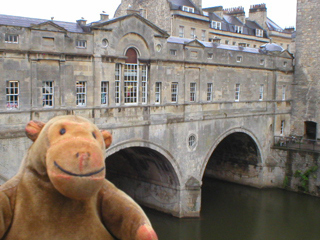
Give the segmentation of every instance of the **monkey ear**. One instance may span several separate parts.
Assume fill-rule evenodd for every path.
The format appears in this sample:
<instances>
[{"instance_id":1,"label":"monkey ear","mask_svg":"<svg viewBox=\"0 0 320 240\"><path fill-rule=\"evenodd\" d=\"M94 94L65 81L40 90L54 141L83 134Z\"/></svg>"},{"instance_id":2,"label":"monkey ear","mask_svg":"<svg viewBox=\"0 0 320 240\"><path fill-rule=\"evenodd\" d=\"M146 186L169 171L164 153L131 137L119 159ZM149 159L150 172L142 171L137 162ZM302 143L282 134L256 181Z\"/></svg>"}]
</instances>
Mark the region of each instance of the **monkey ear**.
<instances>
[{"instance_id":1,"label":"monkey ear","mask_svg":"<svg viewBox=\"0 0 320 240\"><path fill-rule=\"evenodd\" d=\"M36 120L32 120L27 124L25 128L25 132L28 138L34 142L37 138L42 129L45 125L45 123Z\"/></svg>"},{"instance_id":2,"label":"monkey ear","mask_svg":"<svg viewBox=\"0 0 320 240\"><path fill-rule=\"evenodd\" d=\"M102 133L105 144L106 149L111 145L112 141L112 137L111 133L105 130L101 130L101 134Z\"/></svg>"}]
</instances>

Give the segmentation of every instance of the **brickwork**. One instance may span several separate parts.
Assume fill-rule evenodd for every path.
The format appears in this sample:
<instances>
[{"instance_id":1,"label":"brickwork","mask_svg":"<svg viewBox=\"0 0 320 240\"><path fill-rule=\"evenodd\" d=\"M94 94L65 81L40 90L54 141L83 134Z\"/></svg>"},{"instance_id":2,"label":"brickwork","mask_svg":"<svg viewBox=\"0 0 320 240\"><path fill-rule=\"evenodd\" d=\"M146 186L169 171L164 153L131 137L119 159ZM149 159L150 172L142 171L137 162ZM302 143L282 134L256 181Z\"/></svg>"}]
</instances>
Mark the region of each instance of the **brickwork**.
<instances>
[{"instance_id":1,"label":"brickwork","mask_svg":"<svg viewBox=\"0 0 320 240\"><path fill-rule=\"evenodd\" d=\"M159 27L164 30L170 33L171 29L171 19L170 8L169 4L167 0L156 0L158 1L150 0L122 0L121 3L116 11L114 16L117 17L123 16L128 14L128 9L137 13L140 14Z\"/></svg>"},{"instance_id":2,"label":"brickwork","mask_svg":"<svg viewBox=\"0 0 320 240\"><path fill-rule=\"evenodd\" d=\"M297 17L296 58L295 79L294 88L293 117L293 125L292 133L298 135L305 135L304 122L307 121L313 121L319 123L320 119L319 103L320 101L320 50L319 44L320 34L320 17L319 13L320 7L320 2L317 0L298 0ZM320 135L319 128L318 128L318 139Z\"/></svg>"}]
</instances>

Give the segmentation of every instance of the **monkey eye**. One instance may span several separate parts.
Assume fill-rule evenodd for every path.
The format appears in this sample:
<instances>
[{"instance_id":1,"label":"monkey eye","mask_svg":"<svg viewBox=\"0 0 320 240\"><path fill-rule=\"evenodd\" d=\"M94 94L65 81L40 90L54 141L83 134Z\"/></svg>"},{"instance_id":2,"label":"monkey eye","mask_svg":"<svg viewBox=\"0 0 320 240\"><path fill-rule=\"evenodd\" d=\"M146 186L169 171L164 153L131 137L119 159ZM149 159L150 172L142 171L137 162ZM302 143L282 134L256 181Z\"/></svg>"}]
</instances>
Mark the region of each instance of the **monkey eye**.
<instances>
[{"instance_id":1,"label":"monkey eye","mask_svg":"<svg viewBox=\"0 0 320 240\"><path fill-rule=\"evenodd\" d=\"M66 129L65 128L61 128L63 129L60 129L60 134L62 135L66 133Z\"/></svg>"},{"instance_id":2,"label":"monkey eye","mask_svg":"<svg viewBox=\"0 0 320 240\"><path fill-rule=\"evenodd\" d=\"M96 135L93 131L92 134L93 136L96 140Z\"/></svg>"}]
</instances>

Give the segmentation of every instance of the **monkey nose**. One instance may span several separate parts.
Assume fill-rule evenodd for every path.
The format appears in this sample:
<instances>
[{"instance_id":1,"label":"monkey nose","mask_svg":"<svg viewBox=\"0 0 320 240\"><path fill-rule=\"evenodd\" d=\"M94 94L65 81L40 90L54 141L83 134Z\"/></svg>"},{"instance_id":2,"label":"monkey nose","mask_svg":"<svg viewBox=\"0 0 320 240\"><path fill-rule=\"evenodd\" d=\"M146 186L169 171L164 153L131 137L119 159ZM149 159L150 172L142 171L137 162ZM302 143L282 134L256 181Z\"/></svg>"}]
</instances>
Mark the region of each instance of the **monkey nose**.
<instances>
[{"instance_id":1,"label":"monkey nose","mask_svg":"<svg viewBox=\"0 0 320 240\"><path fill-rule=\"evenodd\" d=\"M81 152L79 153L80 152L76 153L76 157L80 160L88 160L90 157L90 153L88 152Z\"/></svg>"},{"instance_id":2,"label":"monkey nose","mask_svg":"<svg viewBox=\"0 0 320 240\"><path fill-rule=\"evenodd\" d=\"M76 156L79 162L79 168L81 172L88 166L90 158L90 153L86 152L80 152L82 153L77 153Z\"/></svg>"}]
</instances>

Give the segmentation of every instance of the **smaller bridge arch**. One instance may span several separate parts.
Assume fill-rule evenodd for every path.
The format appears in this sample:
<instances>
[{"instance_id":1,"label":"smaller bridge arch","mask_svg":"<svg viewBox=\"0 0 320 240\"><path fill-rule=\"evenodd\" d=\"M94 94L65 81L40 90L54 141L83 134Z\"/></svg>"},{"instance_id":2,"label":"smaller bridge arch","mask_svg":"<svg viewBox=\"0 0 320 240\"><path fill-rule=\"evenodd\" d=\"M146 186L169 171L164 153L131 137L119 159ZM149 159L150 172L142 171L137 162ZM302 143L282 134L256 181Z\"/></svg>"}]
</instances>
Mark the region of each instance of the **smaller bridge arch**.
<instances>
[{"instance_id":1,"label":"smaller bridge arch","mask_svg":"<svg viewBox=\"0 0 320 240\"><path fill-rule=\"evenodd\" d=\"M176 161L168 151L157 145L151 142L138 139L135 139L119 143L107 150L106 163L106 170L107 168L106 178L112 182L142 205L175 215L176 216L180 216L181 181L181 175L179 167Z\"/></svg>"},{"instance_id":2,"label":"smaller bridge arch","mask_svg":"<svg viewBox=\"0 0 320 240\"><path fill-rule=\"evenodd\" d=\"M262 154L261 147L257 138L250 130L243 128L233 128L220 135L214 142L207 154L201 169L201 174L202 178L205 176L248 185L259 186L262 174L263 157Z\"/></svg>"}]
</instances>

